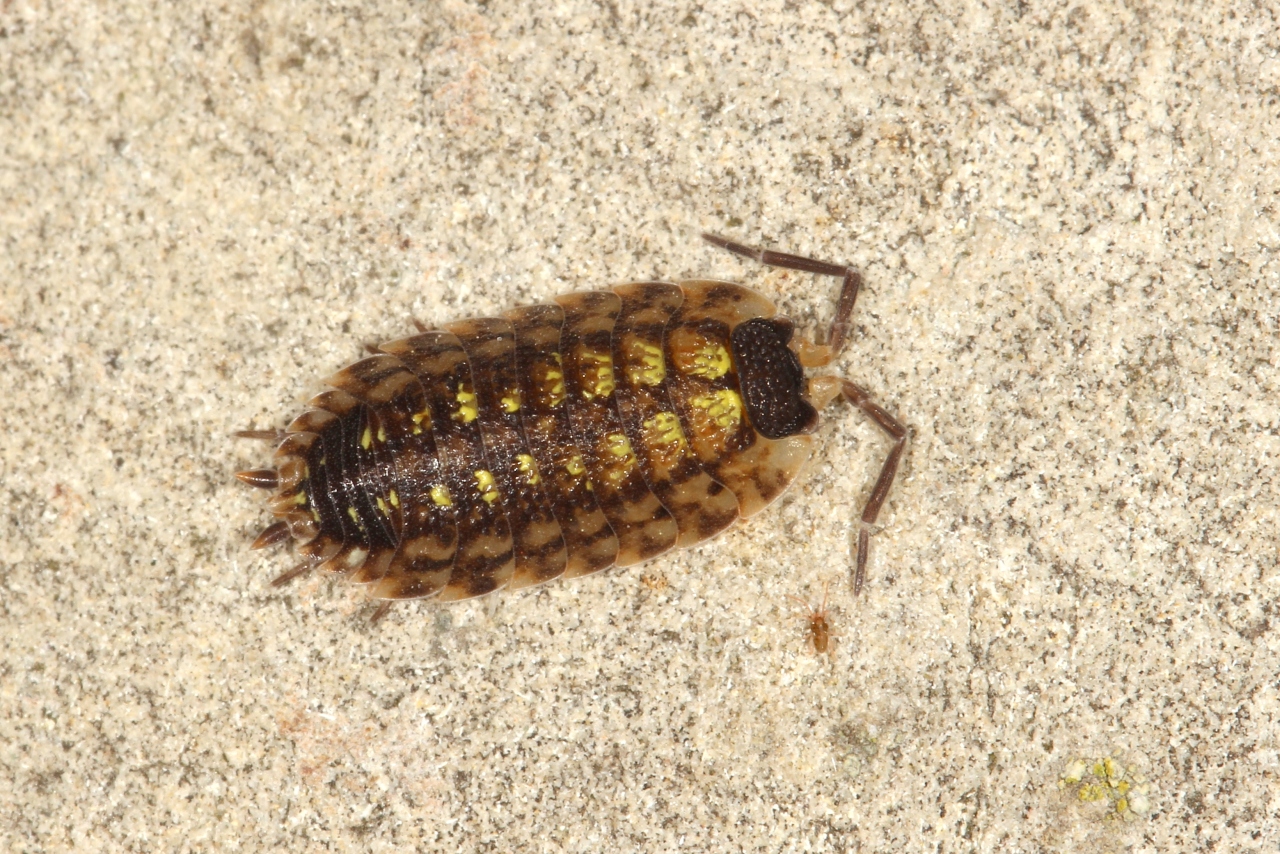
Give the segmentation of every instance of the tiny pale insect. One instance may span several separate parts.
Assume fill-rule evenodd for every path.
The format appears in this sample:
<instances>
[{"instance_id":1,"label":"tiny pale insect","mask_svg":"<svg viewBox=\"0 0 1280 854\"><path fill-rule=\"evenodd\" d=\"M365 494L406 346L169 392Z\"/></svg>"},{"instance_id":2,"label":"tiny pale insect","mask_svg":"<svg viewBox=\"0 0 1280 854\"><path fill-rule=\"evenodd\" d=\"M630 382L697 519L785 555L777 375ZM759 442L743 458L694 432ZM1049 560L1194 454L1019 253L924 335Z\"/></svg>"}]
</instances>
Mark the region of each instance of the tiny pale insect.
<instances>
[{"instance_id":1,"label":"tiny pale insect","mask_svg":"<svg viewBox=\"0 0 1280 854\"><path fill-rule=\"evenodd\" d=\"M808 625L810 643L817 654L824 654L830 652L831 640L831 629L827 607L828 585L824 583L821 604L815 608L804 599L788 594L789 598L800 604L807 611L806 618Z\"/></svg>"},{"instance_id":2,"label":"tiny pale insect","mask_svg":"<svg viewBox=\"0 0 1280 854\"><path fill-rule=\"evenodd\" d=\"M237 473L241 482L274 492L268 506L277 520L256 537L252 549L294 541L302 561L272 581L277 586L313 570L344 576L384 602L425 597L454 601L643 562L671 548L692 546L761 511L789 486L813 450L819 411L839 395L865 413L893 442L860 518L852 579L855 596L864 586L871 531L895 478L908 430L851 380L825 375L806 378L804 369L827 366L845 346L862 277L853 268L747 246L707 233L707 242L763 264L841 278L842 288L825 345L800 340L766 297L743 286L723 281L644 282L556 297L553 304L518 307L497 318L463 320L371 348L372 354L325 380L330 387L282 431L245 430L236 435L277 443L273 468Z\"/></svg>"}]
</instances>

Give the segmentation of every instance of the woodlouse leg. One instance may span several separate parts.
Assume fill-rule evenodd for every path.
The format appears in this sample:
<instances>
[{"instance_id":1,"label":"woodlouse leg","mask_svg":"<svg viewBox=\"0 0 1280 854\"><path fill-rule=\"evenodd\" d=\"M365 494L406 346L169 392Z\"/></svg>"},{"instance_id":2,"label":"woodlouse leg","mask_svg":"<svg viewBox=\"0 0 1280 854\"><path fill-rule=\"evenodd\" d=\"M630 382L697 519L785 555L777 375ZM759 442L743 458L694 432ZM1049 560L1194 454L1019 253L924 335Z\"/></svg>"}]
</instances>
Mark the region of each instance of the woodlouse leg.
<instances>
[{"instance_id":1,"label":"woodlouse leg","mask_svg":"<svg viewBox=\"0 0 1280 854\"><path fill-rule=\"evenodd\" d=\"M703 233L702 237L706 242L738 255L753 259L765 265L842 278L841 292L825 345L830 349L832 357L839 355L847 343L851 317L862 282L861 274L851 266L820 261L805 257L758 248L736 242L711 233Z\"/></svg>"},{"instance_id":2,"label":"woodlouse leg","mask_svg":"<svg viewBox=\"0 0 1280 854\"><path fill-rule=\"evenodd\" d=\"M395 600L380 600L376 608L369 619L369 626L375 625L383 619L389 612L393 606Z\"/></svg>"},{"instance_id":3,"label":"woodlouse leg","mask_svg":"<svg viewBox=\"0 0 1280 854\"><path fill-rule=\"evenodd\" d=\"M235 473L235 477L243 483L251 487L269 490L276 490L279 486L279 480L278 471L274 469L242 471Z\"/></svg>"},{"instance_id":4,"label":"woodlouse leg","mask_svg":"<svg viewBox=\"0 0 1280 854\"><path fill-rule=\"evenodd\" d=\"M858 595L863 587L869 550L870 528L874 524L892 486L906 445L909 430L892 415L872 400L865 390L848 380L842 380L842 394L846 400L858 407L895 441L881 469L874 487L862 513L858 538L854 580L854 595Z\"/></svg>"},{"instance_id":5,"label":"woodlouse leg","mask_svg":"<svg viewBox=\"0 0 1280 854\"><path fill-rule=\"evenodd\" d=\"M287 524L283 521L277 521L262 531L250 546L250 550L259 550L285 541L291 536Z\"/></svg>"},{"instance_id":6,"label":"woodlouse leg","mask_svg":"<svg viewBox=\"0 0 1280 854\"><path fill-rule=\"evenodd\" d=\"M279 575L270 582L270 587L281 587L300 576L309 572L317 565L315 561L308 560L300 563L289 570Z\"/></svg>"}]
</instances>

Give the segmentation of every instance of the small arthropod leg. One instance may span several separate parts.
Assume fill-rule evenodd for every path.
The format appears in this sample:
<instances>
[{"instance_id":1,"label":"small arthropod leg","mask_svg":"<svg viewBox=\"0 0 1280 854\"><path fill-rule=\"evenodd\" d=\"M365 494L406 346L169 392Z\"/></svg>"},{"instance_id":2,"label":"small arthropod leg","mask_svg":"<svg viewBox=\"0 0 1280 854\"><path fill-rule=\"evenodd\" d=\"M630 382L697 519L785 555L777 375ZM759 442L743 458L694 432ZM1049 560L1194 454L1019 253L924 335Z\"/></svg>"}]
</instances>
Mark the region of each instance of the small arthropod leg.
<instances>
[{"instance_id":1,"label":"small arthropod leg","mask_svg":"<svg viewBox=\"0 0 1280 854\"><path fill-rule=\"evenodd\" d=\"M711 233L705 233L701 236L707 242L738 255L753 259L765 265L842 278L841 292L825 345L829 350L827 361L839 354L847 343L851 317L862 282L860 273L850 266L820 261L801 256L761 249L732 241ZM826 362L816 361L809 365L806 359L806 366L815 367Z\"/></svg>"},{"instance_id":2,"label":"small arthropod leg","mask_svg":"<svg viewBox=\"0 0 1280 854\"><path fill-rule=\"evenodd\" d=\"M861 516L853 585L855 596L859 594L865 581L865 573L869 550L870 528L874 524L891 488L906 445L908 431L897 419L872 400L865 390L848 380L842 380L842 393L846 400L857 406L894 440L894 444L883 464L874 487Z\"/></svg>"}]
</instances>

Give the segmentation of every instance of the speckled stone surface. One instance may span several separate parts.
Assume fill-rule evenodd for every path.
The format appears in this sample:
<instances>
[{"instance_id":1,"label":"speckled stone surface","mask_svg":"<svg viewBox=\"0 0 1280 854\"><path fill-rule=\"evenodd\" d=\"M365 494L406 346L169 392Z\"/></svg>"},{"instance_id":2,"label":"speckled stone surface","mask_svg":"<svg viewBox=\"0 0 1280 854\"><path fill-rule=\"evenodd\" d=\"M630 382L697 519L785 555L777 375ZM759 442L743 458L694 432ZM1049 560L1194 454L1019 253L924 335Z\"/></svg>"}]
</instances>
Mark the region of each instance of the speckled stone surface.
<instances>
[{"instance_id":1,"label":"speckled stone surface","mask_svg":"<svg viewBox=\"0 0 1280 854\"><path fill-rule=\"evenodd\" d=\"M0 423L0 849L16 852L177 851L1273 851L1280 834L1280 569L1277 565L1280 439L1280 22L1268 4L1102 3L752 3L406 3L48 4L0 3ZM260 494L235 484L230 473L270 462L267 446L230 439L234 429L278 427L366 342L564 292L635 279L719 276L757 286L809 331L829 318L836 282L760 268L699 244L702 229L861 267L867 277L851 350L837 365L915 430L900 480L882 516L867 591L855 601L847 583L852 522L888 444L864 416L833 405L812 468L775 507L708 545L631 570L458 605L406 604L372 627L361 591L316 578L271 590L290 557L246 550L268 518ZM834 650L821 658L807 648L803 608L829 583Z\"/></svg>"}]
</instances>

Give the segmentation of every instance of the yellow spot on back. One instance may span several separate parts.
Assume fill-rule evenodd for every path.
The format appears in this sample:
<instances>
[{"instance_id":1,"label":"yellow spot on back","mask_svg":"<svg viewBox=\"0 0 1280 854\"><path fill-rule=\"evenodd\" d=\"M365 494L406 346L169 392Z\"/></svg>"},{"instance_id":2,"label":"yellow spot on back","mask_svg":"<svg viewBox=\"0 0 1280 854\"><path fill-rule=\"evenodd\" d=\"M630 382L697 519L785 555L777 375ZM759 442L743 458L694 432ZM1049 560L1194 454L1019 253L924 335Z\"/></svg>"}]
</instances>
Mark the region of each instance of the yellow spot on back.
<instances>
[{"instance_id":1,"label":"yellow spot on back","mask_svg":"<svg viewBox=\"0 0 1280 854\"><path fill-rule=\"evenodd\" d=\"M307 496L305 492L300 491L294 496L293 502L298 505L303 505L307 503Z\"/></svg>"},{"instance_id":2,"label":"yellow spot on back","mask_svg":"<svg viewBox=\"0 0 1280 854\"><path fill-rule=\"evenodd\" d=\"M384 515L389 515L389 511L387 505L381 497L376 498L376 503L380 512Z\"/></svg>"},{"instance_id":3,"label":"yellow spot on back","mask_svg":"<svg viewBox=\"0 0 1280 854\"><path fill-rule=\"evenodd\" d=\"M447 488L442 485L436 485L430 491L430 496L432 500L437 506L444 507L448 507L452 506L452 502L450 494Z\"/></svg>"},{"instance_id":4,"label":"yellow spot on back","mask_svg":"<svg viewBox=\"0 0 1280 854\"><path fill-rule=\"evenodd\" d=\"M631 445L627 437L621 433L611 433L604 438L605 446L610 454L616 458L607 475L610 480L617 483L622 481L636 462Z\"/></svg>"},{"instance_id":5,"label":"yellow spot on back","mask_svg":"<svg viewBox=\"0 0 1280 854\"><path fill-rule=\"evenodd\" d=\"M500 497L496 486L494 477L489 471L481 469L474 472L474 474L481 497L485 502L491 504Z\"/></svg>"},{"instance_id":6,"label":"yellow spot on back","mask_svg":"<svg viewBox=\"0 0 1280 854\"><path fill-rule=\"evenodd\" d=\"M644 421L643 426L649 433L655 443L664 444L675 444L683 446L687 443L678 417L675 413L663 411Z\"/></svg>"},{"instance_id":7,"label":"yellow spot on back","mask_svg":"<svg viewBox=\"0 0 1280 854\"><path fill-rule=\"evenodd\" d=\"M741 421L742 413L742 401L737 392L731 389L722 389L711 393L694 397L689 401L693 406L705 410L708 416L719 426L726 429L734 427Z\"/></svg>"},{"instance_id":8,"label":"yellow spot on back","mask_svg":"<svg viewBox=\"0 0 1280 854\"><path fill-rule=\"evenodd\" d=\"M470 391L466 384L462 382L459 386L456 398L458 405L458 410L451 415L451 419L465 423L470 423L478 417L478 409L476 403L476 395Z\"/></svg>"},{"instance_id":9,"label":"yellow spot on back","mask_svg":"<svg viewBox=\"0 0 1280 854\"><path fill-rule=\"evenodd\" d=\"M352 521L359 525L359 519L356 511L354 506L349 506L347 510L348 514Z\"/></svg>"},{"instance_id":10,"label":"yellow spot on back","mask_svg":"<svg viewBox=\"0 0 1280 854\"><path fill-rule=\"evenodd\" d=\"M606 444L610 453L616 457L623 458L630 456L632 453L631 445L627 437L621 433L613 433L606 436Z\"/></svg>"},{"instance_id":11,"label":"yellow spot on back","mask_svg":"<svg viewBox=\"0 0 1280 854\"><path fill-rule=\"evenodd\" d=\"M367 450L371 447L372 441L372 432L370 427L366 426L362 434L360 442L362 449Z\"/></svg>"},{"instance_id":12,"label":"yellow spot on back","mask_svg":"<svg viewBox=\"0 0 1280 854\"><path fill-rule=\"evenodd\" d=\"M565 465L565 470L571 475L575 477L582 475L585 471L585 467L581 455L574 455L569 459Z\"/></svg>"},{"instance_id":13,"label":"yellow spot on back","mask_svg":"<svg viewBox=\"0 0 1280 854\"><path fill-rule=\"evenodd\" d=\"M712 380L722 377L731 369L732 363L729 354L722 344L715 342L709 342L693 351L691 362L685 368L686 373Z\"/></svg>"},{"instance_id":14,"label":"yellow spot on back","mask_svg":"<svg viewBox=\"0 0 1280 854\"><path fill-rule=\"evenodd\" d=\"M605 398L612 394L615 388L615 382L612 365L612 359L609 354L586 350L580 355L583 367L583 397L589 401L597 397Z\"/></svg>"},{"instance_id":15,"label":"yellow spot on back","mask_svg":"<svg viewBox=\"0 0 1280 854\"><path fill-rule=\"evenodd\" d=\"M520 399L519 392L515 390L511 390L501 398L501 404L504 411L508 413L514 413L519 411L520 407Z\"/></svg>"},{"instance_id":16,"label":"yellow spot on back","mask_svg":"<svg viewBox=\"0 0 1280 854\"><path fill-rule=\"evenodd\" d=\"M527 476L527 482L531 485L535 485L540 482L540 477L535 459L530 454L519 454L517 458L518 467L521 472Z\"/></svg>"},{"instance_id":17,"label":"yellow spot on back","mask_svg":"<svg viewBox=\"0 0 1280 854\"><path fill-rule=\"evenodd\" d=\"M637 341L633 347L633 354L636 360L628 365L628 376L631 382L638 385L659 386L665 378L665 361L661 348L647 342Z\"/></svg>"},{"instance_id":18,"label":"yellow spot on back","mask_svg":"<svg viewBox=\"0 0 1280 854\"><path fill-rule=\"evenodd\" d=\"M377 441L380 443L385 443L387 439L386 433L384 428L380 424L377 434Z\"/></svg>"},{"instance_id":19,"label":"yellow spot on back","mask_svg":"<svg viewBox=\"0 0 1280 854\"><path fill-rule=\"evenodd\" d=\"M395 490L391 490L389 493L388 499L391 505L395 507L399 507L400 503L397 492Z\"/></svg>"},{"instance_id":20,"label":"yellow spot on back","mask_svg":"<svg viewBox=\"0 0 1280 854\"><path fill-rule=\"evenodd\" d=\"M415 426L412 432L415 435L420 435L426 430L431 429L431 419L429 409L425 409L412 415L412 420Z\"/></svg>"},{"instance_id":21,"label":"yellow spot on back","mask_svg":"<svg viewBox=\"0 0 1280 854\"><path fill-rule=\"evenodd\" d=\"M563 380L563 371L559 368L546 368L543 372L542 386L547 398L546 402L549 407L557 407L565 401L565 386ZM559 352L551 354L558 366L562 366L562 356Z\"/></svg>"}]
</instances>

